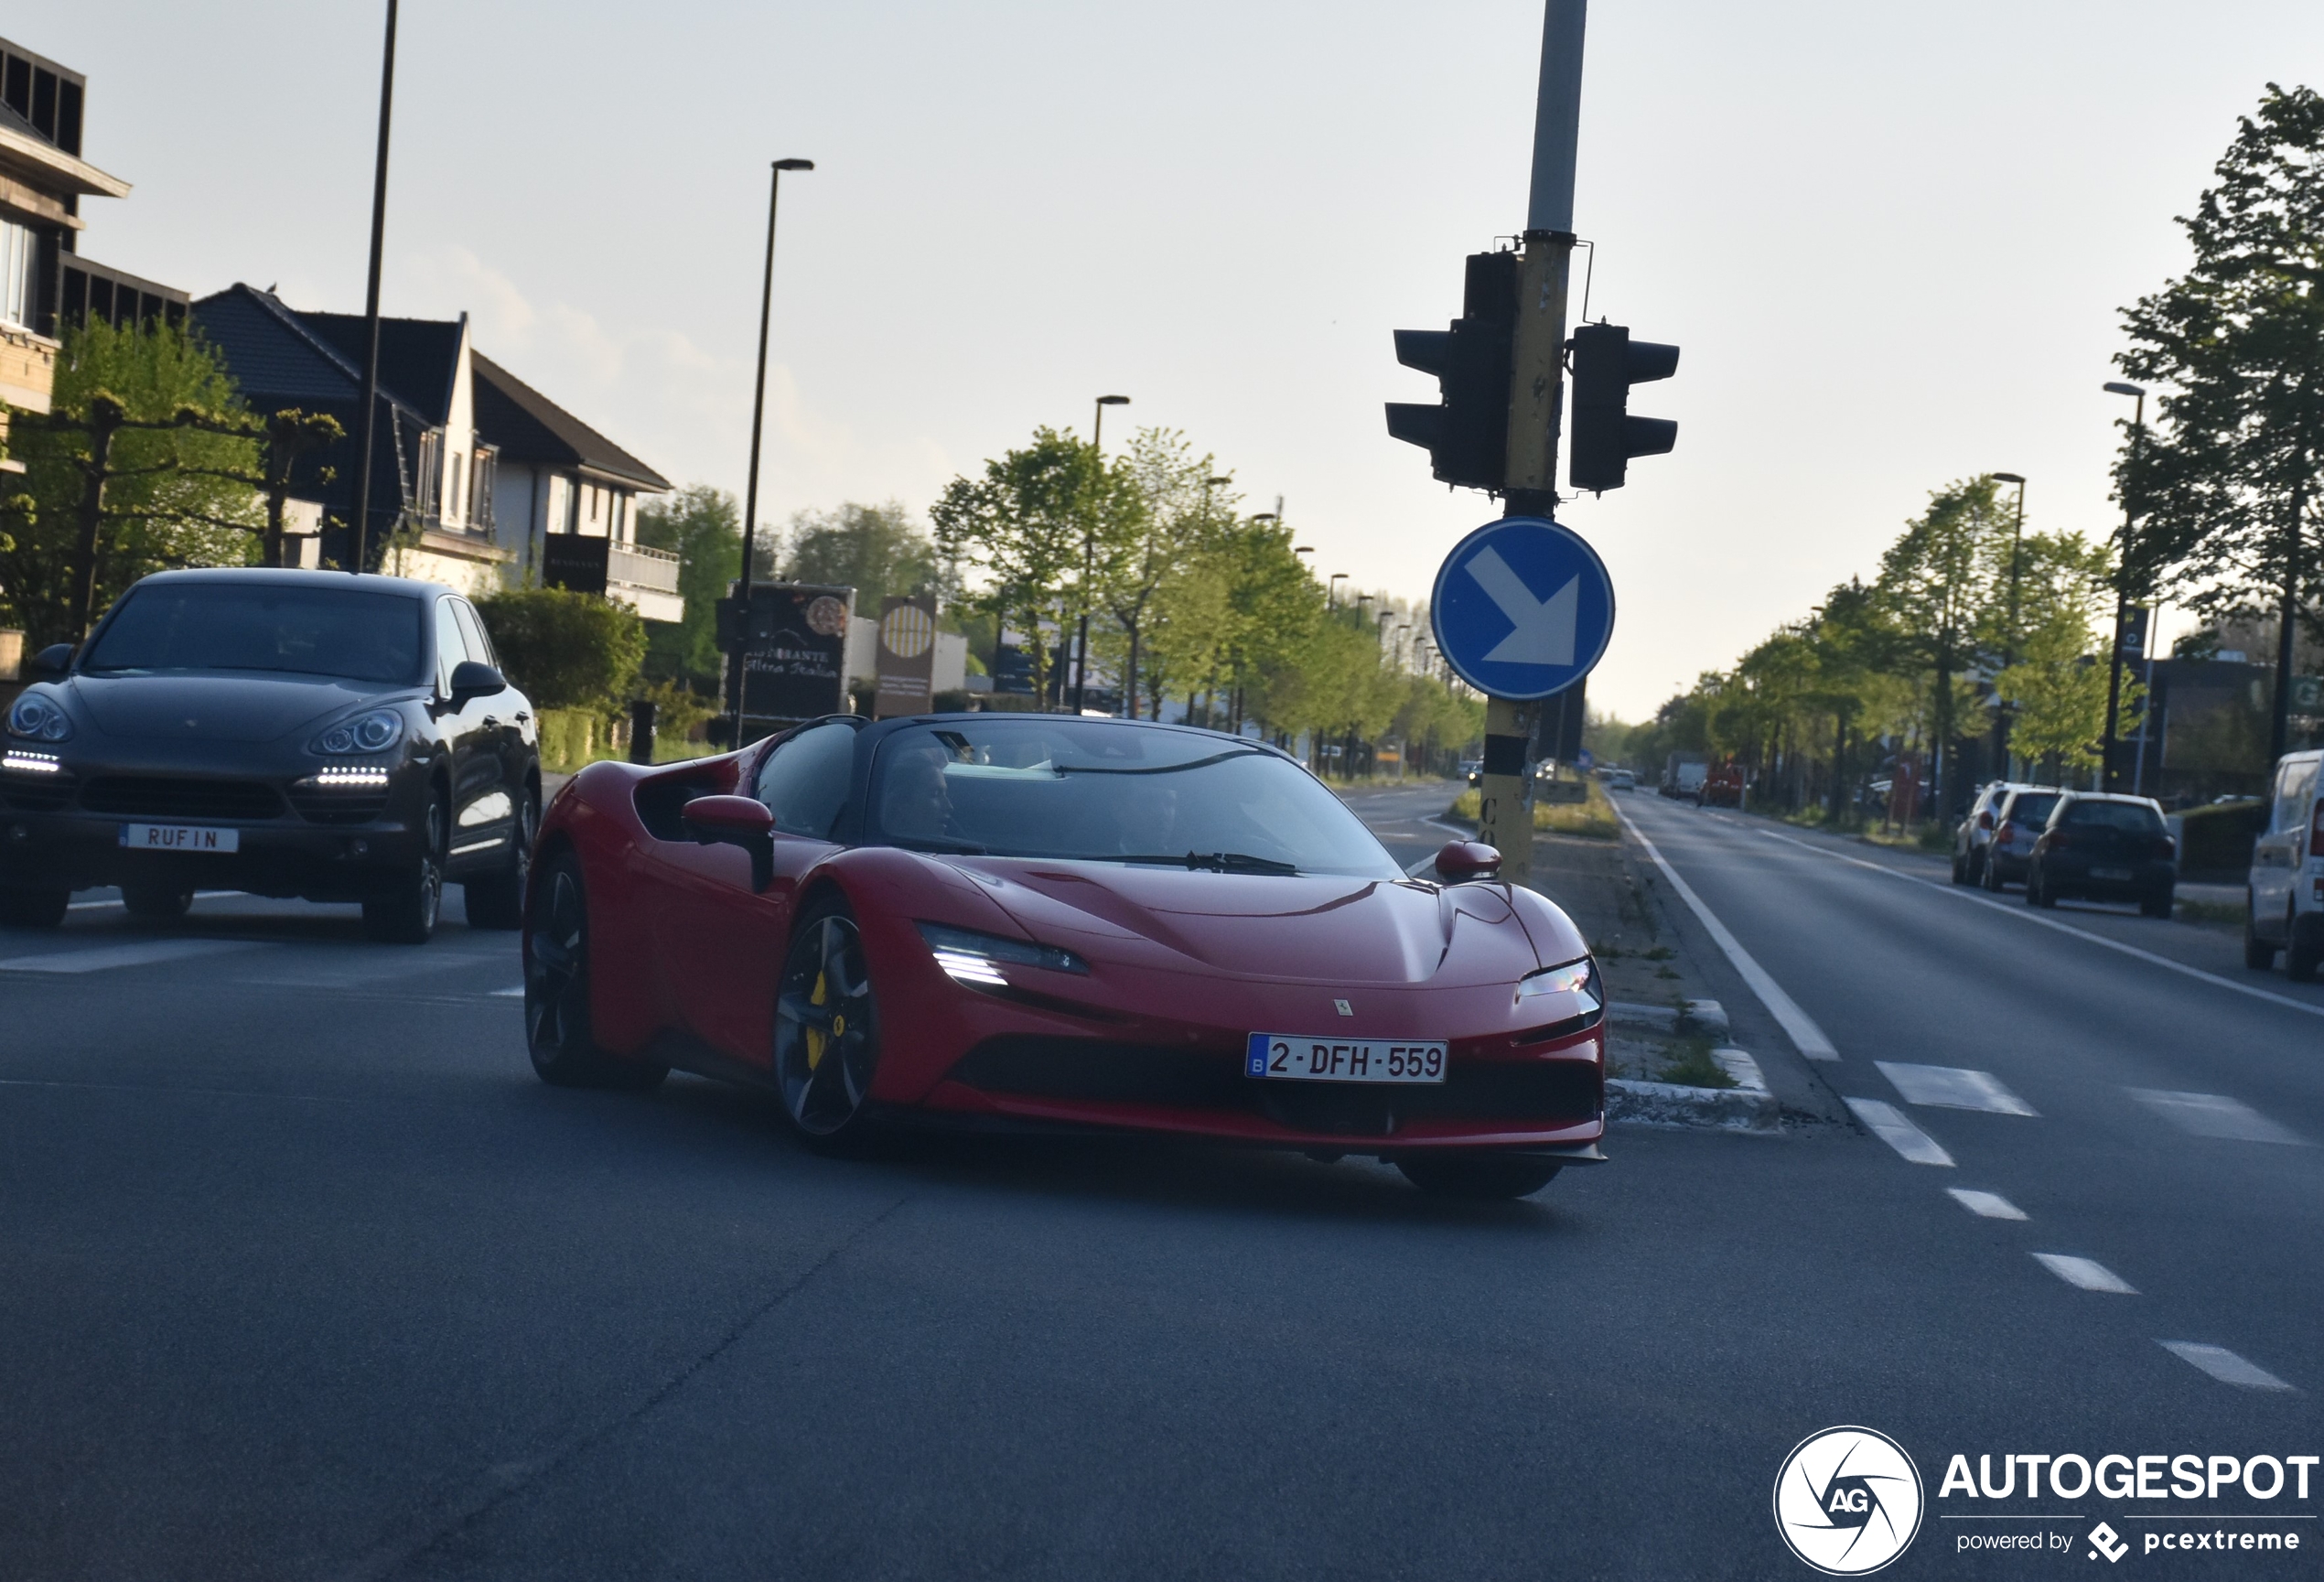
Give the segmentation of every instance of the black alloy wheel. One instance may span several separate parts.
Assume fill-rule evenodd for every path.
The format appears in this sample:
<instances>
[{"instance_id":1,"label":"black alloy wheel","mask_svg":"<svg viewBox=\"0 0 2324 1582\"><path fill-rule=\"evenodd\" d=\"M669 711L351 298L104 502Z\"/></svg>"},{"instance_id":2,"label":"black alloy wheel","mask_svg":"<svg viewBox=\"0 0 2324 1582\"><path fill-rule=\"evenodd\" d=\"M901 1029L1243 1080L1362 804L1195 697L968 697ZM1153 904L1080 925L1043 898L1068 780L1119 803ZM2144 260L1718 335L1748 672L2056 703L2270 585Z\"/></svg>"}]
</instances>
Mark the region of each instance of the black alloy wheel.
<instances>
[{"instance_id":1,"label":"black alloy wheel","mask_svg":"<svg viewBox=\"0 0 2324 1582\"><path fill-rule=\"evenodd\" d=\"M1950 882L1955 886L1965 885L1968 881L1965 860L1957 850L1952 857Z\"/></svg>"},{"instance_id":2,"label":"black alloy wheel","mask_svg":"<svg viewBox=\"0 0 2324 1582\"><path fill-rule=\"evenodd\" d=\"M1997 865L1989 852L1984 865L1981 878L1981 888L1990 893L1998 894L2004 890L2005 882L2000 877Z\"/></svg>"},{"instance_id":3,"label":"black alloy wheel","mask_svg":"<svg viewBox=\"0 0 2324 1582\"><path fill-rule=\"evenodd\" d=\"M1505 1200L1527 1197L1545 1187L1562 1169L1559 1164L1518 1156L1488 1154L1475 1157L1421 1154L1397 1157L1396 1167L1415 1188L1432 1195L1482 1200Z\"/></svg>"},{"instance_id":4,"label":"black alloy wheel","mask_svg":"<svg viewBox=\"0 0 2324 1582\"><path fill-rule=\"evenodd\" d=\"M877 1011L860 931L844 902L832 897L810 906L796 926L779 985L774 1039L774 1071L786 1112L798 1129L814 1144L832 1146L861 1143L872 1130L864 1112L879 1056Z\"/></svg>"},{"instance_id":5,"label":"black alloy wheel","mask_svg":"<svg viewBox=\"0 0 2324 1582\"><path fill-rule=\"evenodd\" d=\"M511 849L502 866L491 874L466 881L463 887L464 912L469 926L495 930L513 930L523 926L523 902L531 873L532 847L538 827L538 806L533 791L528 787L519 791L516 818L510 835Z\"/></svg>"},{"instance_id":6,"label":"black alloy wheel","mask_svg":"<svg viewBox=\"0 0 2324 1582\"><path fill-rule=\"evenodd\" d=\"M67 913L71 891L63 888L0 888L0 926L36 929L48 929L59 926Z\"/></svg>"},{"instance_id":7,"label":"black alloy wheel","mask_svg":"<svg viewBox=\"0 0 2324 1582\"><path fill-rule=\"evenodd\" d=\"M2045 909L2055 909L2058 899L2052 892L2039 865L2036 863L2028 866L2025 888L2028 904L2031 907Z\"/></svg>"},{"instance_id":8,"label":"black alloy wheel","mask_svg":"<svg viewBox=\"0 0 2324 1582\"><path fill-rule=\"evenodd\" d=\"M2254 909L2251 894L2247 889L2246 916L2243 935L2243 961L2248 969L2258 971L2270 971L2274 964L2277 947L2261 938L2256 932Z\"/></svg>"},{"instance_id":9,"label":"black alloy wheel","mask_svg":"<svg viewBox=\"0 0 2324 1582\"><path fill-rule=\"evenodd\" d=\"M524 948L524 1015L529 1055L537 1075L551 1085L650 1090L666 1079L669 1068L651 1061L623 1059L606 1052L595 1043L591 1022L587 902L578 859L565 851L542 869Z\"/></svg>"},{"instance_id":10,"label":"black alloy wheel","mask_svg":"<svg viewBox=\"0 0 2324 1582\"><path fill-rule=\"evenodd\" d=\"M165 922L181 919L189 909L194 896L191 888L163 884L138 884L122 886L124 905L130 917L142 921Z\"/></svg>"},{"instance_id":11,"label":"black alloy wheel","mask_svg":"<svg viewBox=\"0 0 2324 1582\"><path fill-rule=\"evenodd\" d=\"M401 870L387 893L368 899L361 904L365 933L376 942L418 945L431 941L440 916L443 885L443 866L449 839L448 813L441 794L431 791L422 825L424 845L421 854Z\"/></svg>"}]
</instances>

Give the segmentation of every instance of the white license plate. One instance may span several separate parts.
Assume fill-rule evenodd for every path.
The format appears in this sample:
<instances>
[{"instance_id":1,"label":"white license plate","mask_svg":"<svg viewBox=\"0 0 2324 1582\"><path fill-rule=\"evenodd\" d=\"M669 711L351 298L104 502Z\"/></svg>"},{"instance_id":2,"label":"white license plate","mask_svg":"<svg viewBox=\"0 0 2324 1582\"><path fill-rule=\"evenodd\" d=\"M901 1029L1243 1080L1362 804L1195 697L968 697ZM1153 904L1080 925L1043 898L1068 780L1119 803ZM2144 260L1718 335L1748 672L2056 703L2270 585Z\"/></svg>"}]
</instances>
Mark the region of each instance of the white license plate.
<instances>
[{"instance_id":1,"label":"white license plate","mask_svg":"<svg viewBox=\"0 0 2324 1582\"><path fill-rule=\"evenodd\" d=\"M121 831L120 845L126 849L184 852L236 853L239 848L239 829L228 827L136 824L124 824Z\"/></svg>"},{"instance_id":2,"label":"white license plate","mask_svg":"<svg viewBox=\"0 0 2324 1582\"><path fill-rule=\"evenodd\" d=\"M1248 1037L1245 1071L1250 1077L1325 1082L1387 1083L1442 1083L1446 1079L1447 1044L1441 1041L1405 1041L1343 1039L1254 1033Z\"/></svg>"},{"instance_id":3,"label":"white license plate","mask_svg":"<svg viewBox=\"0 0 2324 1582\"><path fill-rule=\"evenodd\" d=\"M2103 881L2127 882L2134 877L2128 868L2103 867L2094 867L2090 870L2092 878Z\"/></svg>"}]
</instances>

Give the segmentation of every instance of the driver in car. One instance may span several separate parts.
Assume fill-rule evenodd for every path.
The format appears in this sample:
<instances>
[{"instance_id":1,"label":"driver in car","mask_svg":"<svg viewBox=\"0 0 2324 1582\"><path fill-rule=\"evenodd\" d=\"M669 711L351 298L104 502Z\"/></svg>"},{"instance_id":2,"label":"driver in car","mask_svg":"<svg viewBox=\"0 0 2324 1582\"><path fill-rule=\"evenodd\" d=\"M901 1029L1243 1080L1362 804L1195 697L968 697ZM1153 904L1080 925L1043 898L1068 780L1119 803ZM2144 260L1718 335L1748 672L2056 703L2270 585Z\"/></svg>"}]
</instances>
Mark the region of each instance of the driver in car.
<instances>
[{"instance_id":1,"label":"driver in car","mask_svg":"<svg viewBox=\"0 0 2324 1582\"><path fill-rule=\"evenodd\" d=\"M881 826L891 838L936 840L957 838L943 769L952 757L939 744L924 740L905 745L901 756L886 767L880 806Z\"/></svg>"}]
</instances>

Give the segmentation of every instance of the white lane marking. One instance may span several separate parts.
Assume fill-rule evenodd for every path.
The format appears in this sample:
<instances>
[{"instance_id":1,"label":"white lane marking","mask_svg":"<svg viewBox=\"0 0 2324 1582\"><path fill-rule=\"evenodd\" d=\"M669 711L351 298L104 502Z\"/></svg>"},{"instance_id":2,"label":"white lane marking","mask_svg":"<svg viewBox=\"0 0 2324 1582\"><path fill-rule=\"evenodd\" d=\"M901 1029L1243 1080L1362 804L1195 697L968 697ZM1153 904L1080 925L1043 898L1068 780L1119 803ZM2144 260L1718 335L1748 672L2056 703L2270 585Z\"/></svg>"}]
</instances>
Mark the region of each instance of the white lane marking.
<instances>
[{"instance_id":1,"label":"white lane marking","mask_svg":"<svg viewBox=\"0 0 2324 1582\"><path fill-rule=\"evenodd\" d=\"M1474 840L1476 832L1446 823L1434 817L1423 818L1420 822L1447 832L1460 839L1467 840Z\"/></svg>"},{"instance_id":2,"label":"white lane marking","mask_svg":"<svg viewBox=\"0 0 2324 1582\"><path fill-rule=\"evenodd\" d=\"M2131 1282L2094 1259L2074 1256L2069 1252L2036 1252L2032 1259L2068 1285L2077 1285L2087 1292L2104 1292L2112 1297L2136 1297L2136 1287L2131 1287Z\"/></svg>"},{"instance_id":3,"label":"white lane marking","mask_svg":"<svg viewBox=\"0 0 2324 1582\"><path fill-rule=\"evenodd\" d=\"M1407 877L1417 877L1426 870L1432 868L1436 861L1436 854L1428 854L1405 867L1404 872Z\"/></svg>"},{"instance_id":4,"label":"white lane marking","mask_svg":"<svg viewBox=\"0 0 2324 1582\"><path fill-rule=\"evenodd\" d=\"M1947 1188L1948 1194L1971 1211L1982 1217L2010 1221L2024 1221L2028 1217L2007 1199L1996 1193L1976 1189L1959 1188Z\"/></svg>"},{"instance_id":5,"label":"white lane marking","mask_svg":"<svg viewBox=\"0 0 2324 1582\"><path fill-rule=\"evenodd\" d=\"M2290 1392L2295 1387L2223 1347L2204 1343L2164 1340L2157 1343L2219 1381L2241 1387Z\"/></svg>"},{"instance_id":6,"label":"white lane marking","mask_svg":"<svg viewBox=\"0 0 2324 1582\"><path fill-rule=\"evenodd\" d=\"M511 987L498 989L490 992L491 997L522 997L526 992L522 984Z\"/></svg>"},{"instance_id":7,"label":"white lane marking","mask_svg":"<svg viewBox=\"0 0 2324 1582\"><path fill-rule=\"evenodd\" d=\"M1903 872L1894 867L1842 854L1769 830L1759 829L1756 833L1828 858L1873 871L1993 909L2021 921L2049 929L2208 984L2306 1014L2324 1018L2324 1004L2301 1000L2233 980L2157 953L2075 928L2028 908L2010 906L1978 892Z\"/></svg>"},{"instance_id":8,"label":"white lane marking","mask_svg":"<svg viewBox=\"0 0 2324 1582\"><path fill-rule=\"evenodd\" d=\"M1949 1153L1896 1108L1881 1101L1847 1097L1844 1101L1863 1125L1910 1163L1952 1168L1954 1162Z\"/></svg>"},{"instance_id":9,"label":"white lane marking","mask_svg":"<svg viewBox=\"0 0 2324 1582\"><path fill-rule=\"evenodd\" d=\"M2091 1259L2068 1254L2036 1253L2032 1256L2061 1279L2082 1289L2108 1294L2137 1295L2136 1289L2103 1265Z\"/></svg>"},{"instance_id":10,"label":"white lane marking","mask_svg":"<svg viewBox=\"0 0 2324 1582\"><path fill-rule=\"evenodd\" d=\"M2038 1113L1989 1072L1975 1070L1876 1060L1876 1064L1909 1103L1918 1105L1969 1110L2031 1117Z\"/></svg>"},{"instance_id":11,"label":"white lane marking","mask_svg":"<svg viewBox=\"0 0 2324 1582\"><path fill-rule=\"evenodd\" d=\"M16 957L0 961L0 972L79 974L116 969L241 951L274 948L264 942L233 940L164 940Z\"/></svg>"},{"instance_id":12,"label":"white lane marking","mask_svg":"<svg viewBox=\"0 0 2324 1582\"><path fill-rule=\"evenodd\" d=\"M1820 1060L1838 1060L1839 1053L1821 1028L1763 969L1673 867L1649 838L1617 806L1615 813L1714 939L1730 962L1806 1058Z\"/></svg>"},{"instance_id":13,"label":"white lane marking","mask_svg":"<svg viewBox=\"0 0 2324 1582\"><path fill-rule=\"evenodd\" d=\"M2194 1135L2214 1138L2303 1146L2305 1140L2286 1127L2264 1116L2239 1101L2222 1095L2132 1088L2126 1090L2134 1098Z\"/></svg>"}]
</instances>

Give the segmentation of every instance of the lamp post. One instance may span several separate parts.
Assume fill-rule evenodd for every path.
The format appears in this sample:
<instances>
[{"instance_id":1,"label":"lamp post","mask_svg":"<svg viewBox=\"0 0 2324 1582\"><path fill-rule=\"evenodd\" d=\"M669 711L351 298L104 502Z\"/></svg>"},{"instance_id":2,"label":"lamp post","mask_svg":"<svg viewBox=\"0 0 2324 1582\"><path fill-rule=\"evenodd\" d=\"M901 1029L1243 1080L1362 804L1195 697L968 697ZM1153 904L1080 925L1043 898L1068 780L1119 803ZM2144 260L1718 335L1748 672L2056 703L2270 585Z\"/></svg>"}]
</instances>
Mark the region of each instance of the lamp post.
<instances>
[{"instance_id":1,"label":"lamp post","mask_svg":"<svg viewBox=\"0 0 2324 1582\"><path fill-rule=\"evenodd\" d=\"M376 155L365 317L366 351L363 371L361 425L354 522L354 552L350 570L359 576L364 570L368 551L370 496L373 467L375 412L378 398L379 312L385 204L389 162L393 85L398 7L397 0L388 0Z\"/></svg>"},{"instance_id":2,"label":"lamp post","mask_svg":"<svg viewBox=\"0 0 2324 1582\"><path fill-rule=\"evenodd\" d=\"M2008 471L1991 474L1995 480L2017 486L2009 572L2009 588L2004 652L2004 670L2014 664L2019 610L2020 555L2025 501L2026 479ZM1997 698L1995 739L1998 767L1997 778L2007 779L2010 709Z\"/></svg>"},{"instance_id":3,"label":"lamp post","mask_svg":"<svg viewBox=\"0 0 2324 1582\"><path fill-rule=\"evenodd\" d=\"M2109 674L2109 688L2102 749L2102 788L2115 791L2120 778L2116 764L2123 653L2128 610L2126 581L2135 513L2133 502L2125 487L2116 583L2117 599ZM2132 437L2134 459L2143 440L2144 387L2122 382L2109 382L2103 386L2104 393L2133 397L2136 403ZM2150 608L2143 646L2150 663L2155 635L2153 612ZM2142 710L2140 757L2135 780L2142 783L2145 736Z\"/></svg>"},{"instance_id":4,"label":"lamp post","mask_svg":"<svg viewBox=\"0 0 2324 1582\"><path fill-rule=\"evenodd\" d=\"M1340 581L1348 579L1349 573L1331 574L1327 585L1328 597L1328 608L1336 608L1336 586Z\"/></svg>"},{"instance_id":5,"label":"lamp post","mask_svg":"<svg viewBox=\"0 0 2324 1582\"><path fill-rule=\"evenodd\" d=\"M1084 562L1080 596L1081 606L1072 693L1072 711L1077 716L1082 712L1086 678L1089 634L1089 585L1092 573L1093 537L1096 508L1093 501L1091 514L1085 521ZM1092 447L1103 472L1102 430L1103 412L1109 406L1129 404L1130 397L1114 393L1095 398Z\"/></svg>"},{"instance_id":6,"label":"lamp post","mask_svg":"<svg viewBox=\"0 0 2324 1582\"><path fill-rule=\"evenodd\" d=\"M786 171L811 171L815 167L811 160L793 157L776 160L771 165L769 216L762 280L761 318L759 334L750 447L744 506L745 519L736 606L738 612L733 663L733 747L742 746L749 631L749 602L755 556L755 515L758 501L762 443L765 378L770 319L772 274L780 175Z\"/></svg>"}]
</instances>

